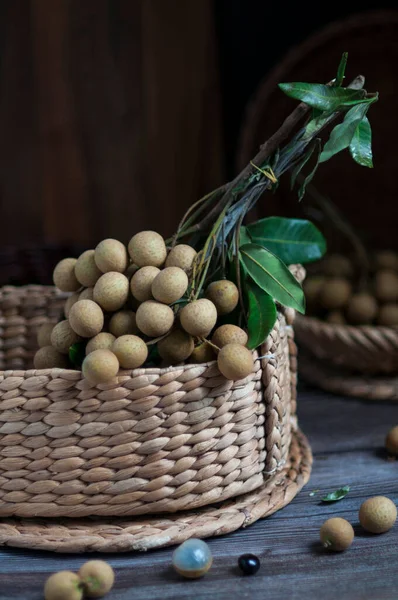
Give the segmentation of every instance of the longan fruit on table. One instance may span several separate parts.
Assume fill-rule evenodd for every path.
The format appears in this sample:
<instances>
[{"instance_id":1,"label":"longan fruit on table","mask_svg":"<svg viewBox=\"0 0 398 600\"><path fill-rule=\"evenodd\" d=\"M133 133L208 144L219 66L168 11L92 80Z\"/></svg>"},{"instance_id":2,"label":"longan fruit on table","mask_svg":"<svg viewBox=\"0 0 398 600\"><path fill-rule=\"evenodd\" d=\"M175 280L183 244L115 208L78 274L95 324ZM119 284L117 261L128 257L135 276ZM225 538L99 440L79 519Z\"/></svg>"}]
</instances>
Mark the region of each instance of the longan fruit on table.
<instances>
[{"instance_id":1,"label":"longan fruit on table","mask_svg":"<svg viewBox=\"0 0 398 600\"><path fill-rule=\"evenodd\" d=\"M215 355L214 350L211 345L205 342L203 342L195 346L189 358L189 362L197 364L210 362L215 360Z\"/></svg>"},{"instance_id":2,"label":"longan fruit on table","mask_svg":"<svg viewBox=\"0 0 398 600\"><path fill-rule=\"evenodd\" d=\"M81 285L77 279L75 273L75 266L78 260L74 258L65 258L58 263L55 268L53 274L53 281L55 286L60 290L64 292L74 292L80 289Z\"/></svg>"},{"instance_id":3,"label":"longan fruit on table","mask_svg":"<svg viewBox=\"0 0 398 600\"><path fill-rule=\"evenodd\" d=\"M128 245L128 251L133 263L140 267L149 266L153 266L158 267L162 266L166 259L167 251L163 237L155 231L143 231L134 235L131 239Z\"/></svg>"},{"instance_id":4,"label":"longan fruit on table","mask_svg":"<svg viewBox=\"0 0 398 600\"><path fill-rule=\"evenodd\" d=\"M42 347L51 345L51 334L54 327L54 323L45 323L38 329L37 338L38 345L40 348Z\"/></svg>"},{"instance_id":5,"label":"longan fruit on table","mask_svg":"<svg viewBox=\"0 0 398 600\"><path fill-rule=\"evenodd\" d=\"M239 291L236 285L232 281L226 280L221 280L210 283L206 290L205 297L213 302L217 310L218 315L222 316L231 312L235 309L239 301Z\"/></svg>"},{"instance_id":6,"label":"longan fruit on table","mask_svg":"<svg viewBox=\"0 0 398 600\"><path fill-rule=\"evenodd\" d=\"M65 354L61 353L52 346L48 345L40 348L36 353L34 357L34 367L39 370L43 369L58 368L68 368L69 365L67 356Z\"/></svg>"},{"instance_id":7,"label":"longan fruit on table","mask_svg":"<svg viewBox=\"0 0 398 600\"><path fill-rule=\"evenodd\" d=\"M94 286L96 282L102 274L95 261L95 250L88 250L83 252L77 260L75 267L75 273L76 277L80 284L86 287L90 287Z\"/></svg>"},{"instance_id":8,"label":"longan fruit on table","mask_svg":"<svg viewBox=\"0 0 398 600\"><path fill-rule=\"evenodd\" d=\"M63 320L55 325L52 331L51 336L51 345L59 352L65 354L69 354L69 348L74 344L81 341L81 337L73 330L68 320Z\"/></svg>"},{"instance_id":9,"label":"longan fruit on table","mask_svg":"<svg viewBox=\"0 0 398 600\"><path fill-rule=\"evenodd\" d=\"M196 250L190 246L186 244L178 244L172 248L168 254L165 265L167 267L178 267L182 269L187 273L192 269L193 263L197 255Z\"/></svg>"},{"instance_id":10,"label":"longan fruit on table","mask_svg":"<svg viewBox=\"0 0 398 600\"><path fill-rule=\"evenodd\" d=\"M169 306L153 300L149 300L142 303L138 308L136 314L136 324L141 332L150 337L159 337L169 332L174 322L174 315L173 311Z\"/></svg>"},{"instance_id":11,"label":"longan fruit on table","mask_svg":"<svg viewBox=\"0 0 398 600\"><path fill-rule=\"evenodd\" d=\"M393 303L389 303L380 307L379 312L377 316L377 323L382 326L393 327L398 327L398 304Z\"/></svg>"},{"instance_id":12,"label":"longan fruit on table","mask_svg":"<svg viewBox=\"0 0 398 600\"><path fill-rule=\"evenodd\" d=\"M108 238L100 242L95 249L95 262L99 270L103 273L113 272L124 273L128 266L128 259L127 250L124 244L117 240Z\"/></svg>"},{"instance_id":13,"label":"longan fruit on table","mask_svg":"<svg viewBox=\"0 0 398 600\"><path fill-rule=\"evenodd\" d=\"M93 385L110 382L118 373L119 369L119 363L115 354L111 351L107 349L98 349L89 353L85 358L82 365L82 370L83 376Z\"/></svg>"},{"instance_id":14,"label":"longan fruit on table","mask_svg":"<svg viewBox=\"0 0 398 600\"><path fill-rule=\"evenodd\" d=\"M138 328L136 324L136 315L133 311L125 309L126 310L121 310L113 314L109 322L109 330L115 337L119 337L125 335L134 334L138 333Z\"/></svg>"},{"instance_id":15,"label":"longan fruit on table","mask_svg":"<svg viewBox=\"0 0 398 600\"><path fill-rule=\"evenodd\" d=\"M148 300L153 299L152 292L152 284L154 280L160 272L159 268L152 266L145 266L136 271L131 279L130 284L130 288L133 295L135 299L141 302Z\"/></svg>"},{"instance_id":16,"label":"longan fruit on table","mask_svg":"<svg viewBox=\"0 0 398 600\"><path fill-rule=\"evenodd\" d=\"M104 315L102 310L98 304L91 300L80 300L72 306L69 315L69 321L70 325L75 332L82 337L87 338L95 337L103 328L104 324Z\"/></svg>"},{"instance_id":17,"label":"longan fruit on table","mask_svg":"<svg viewBox=\"0 0 398 600\"><path fill-rule=\"evenodd\" d=\"M347 306L347 316L349 321L353 324L370 324L376 316L378 309L378 304L374 297L370 293L362 292L353 295L350 299Z\"/></svg>"},{"instance_id":18,"label":"longan fruit on table","mask_svg":"<svg viewBox=\"0 0 398 600\"><path fill-rule=\"evenodd\" d=\"M112 346L116 338L112 333L105 332L101 332L88 341L85 351L86 355L96 350L101 349L111 349Z\"/></svg>"},{"instance_id":19,"label":"longan fruit on table","mask_svg":"<svg viewBox=\"0 0 398 600\"><path fill-rule=\"evenodd\" d=\"M367 499L361 506L359 512L359 520L363 528L367 531L376 534L385 533L393 527L397 518L397 508L393 501L386 497L382 496L377 496Z\"/></svg>"},{"instance_id":20,"label":"longan fruit on table","mask_svg":"<svg viewBox=\"0 0 398 600\"><path fill-rule=\"evenodd\" d=\"M95 285L93 294L94 300L97 303L106 311L113 312L122 308L128 299L129 289L129 282L126 276L118 272L108 272L101 276Z\"/></svg>"},{"instance_id":21,"label":"longan fruit on table","mask_svg":"<svg viewBox=\"0 0 398 600\"><path fill-rule=\"evenodd\" d=\"M350 547L354 538L354 531L352 525L345 519L338 517L333 517L324 522L320 530L320 538L323 545L326 549L334 551L343 551Z\"/></svg>"},{"instance_id":22,"label":"longan fruit on table","mask_svg":"<svg viewBox=\"0 0 398 600\"><path fill-rule=\"evenodd\" d=\"M78 573L84 589L85 596L88 598L101 598L111 590L114 584L115 576L113 569L108 563L102 560L92 560L85 563L80 569Z\"/></svg>"},{"instance_id":23,"label":"longan fruit on table","mask_svg":"<svg viewBox=\"0 0 398 600\"><path fill-rule=\"evenodd\" d=\"M389 270L379 270L375 275L374 283L375 293L376 298L382 302L394 302L398 300L398 274L393 271Z\"/></svg>"},{"instance_id":24,"label":"longan fruit on table","mask_svg":"<svg viewBox=\"0 0 398 600\"><path fill-rule=\"evenodd\" d=\"M171 364L177 364L186 360L187 360L194 350L194 342L192 337L186 332L179 329L175 329L164 338L158 342L158 351L161 358Z\"/></svg>"},{"instance_id":25,"label":"longan fruit on table","mask_svg":"<svg viewBox=\"0 0 398 600\"><path fill-rule=\"evenodd\" d=\"M389 432L386 437L385 444L386 449L389 454L391 455L398 456L398 426L394 426Z\"/></svg>"},{"instance_id":26,"label":"longan fruit on table","mask_svg":"<svg viewBox=\"0 0 398 600\"><path fill-rule=\"evenodd\" d=\"M252 352L240 344L235 343L231 343L224 346L218 353L217 362L219 370L227 379L234 380L244 379L246 377L253 371L254 363Z\"/></svg>"},{"instance_id":27,"label":"longan fruit on table","mask_svg":"<svg viewBox=\"0 0 398 600\"><path fill-rule=\"evenodd\" d=\"M339 278L334 278L336 279L327 280L322 287L320 294L320 304L326 309L330 310L342 308L347 304L352 292L351 284L345 279Z\"/></svg>"},{"instance_id":28,"label":"longan fruit on table","mask_svg":"<svg viewBox=\"0 0 398 600\"><path fill-rule=\"evenodd\" d=\"M146 343L139 337L135 335L123 335L115 340L112 346L112 351L116 356L121 367L125 369L134 369L143 365L147 358L148 354L148 349Z\"/></svg>"},{"instance_id":29,"label":"longan fruit on table","mask_svg":"<svg viewBox=\"0 0 398 600\"><path fill-rule=\"evenodd\" d=\"M166 267L157 274L152 283L151 289L153 297L158 301L167 304L171 304L182 298L186 291L188 286L188 277L184 270L178 267Z\"/></svg>"},{"instance_id":30,"label":"longan fruit on table","mask_svg":"<svg viewBox=\"0 0 398 600\"><path fill-rule=\"evenodd\" d=\"M182 328L191 335L197 337L207 336L216 324L217 318L217 311L213 302L205 298L203 298L189 303L182 308L179 314Z\"/></svg>"},{"instance_id":31,"label":"longan fruit on table","mask_svg":"<svg viewBox=\"0 0 398 600\"><path fill-rule=\"evenodd\" d=\"M236 343L245 346L248 341L248 335L244 330L237 326L232 324L226 324L217 328L214 333L212 337L212 341L217 347L221 348L226 345L230 343Z\"/></svg>"},{"instance_id":32,"label":"longan fruit on table","mask_svg":"<svg viewBox=\"0 0 398 600\"><path fill-rule=\"evenodd\" d=\"M44 596L45 600L82 600L83 596L83 588L81 579L78 574L64 570L51 575L46 581L44 589Z\"/></svg>"}]
</instances>

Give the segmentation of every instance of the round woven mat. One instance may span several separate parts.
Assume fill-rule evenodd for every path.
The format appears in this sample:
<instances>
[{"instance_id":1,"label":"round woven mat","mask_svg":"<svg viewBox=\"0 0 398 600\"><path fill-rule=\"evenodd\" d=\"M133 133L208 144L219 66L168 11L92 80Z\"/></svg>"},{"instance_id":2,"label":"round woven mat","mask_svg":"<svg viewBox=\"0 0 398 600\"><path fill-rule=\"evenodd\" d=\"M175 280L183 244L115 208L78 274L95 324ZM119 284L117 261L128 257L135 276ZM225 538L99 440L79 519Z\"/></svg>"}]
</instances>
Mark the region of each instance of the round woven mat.
<instances>
[{"instance_id":1,"label":"round woven mat","mask_svg":"<svg viewBox=\"0 0 398 600\"><path fill-rule=\"evenodd\" d=\"M303 380L328 392L367 400L378 401L385 401L398 402L398 376L386 376L372 377L367 375L346 373L341 369L328 367L320 361L311 356L304 354L301 348L300 355L299 371L300 376Z\"/></svg>"},{"instance_id":2,"label":"round woven mat","mask_svg":"<svg viewBox=\"0 0 398 600\"><path fill-rule=\"evenodd\" d=\"M251 524L259 519L270 515L288 504L308 481L311 473L312 457L310 445L305 437L300 431L292 432L292 440L288 462L285 467L261 487L254 491L219 504L191 511L148 518L132 518L60 519L8 519L0 520L0 545L60 552L112 552L143 551L178 544L191 537L204 538L226 534Z\"/></svg>"}]
</instances>

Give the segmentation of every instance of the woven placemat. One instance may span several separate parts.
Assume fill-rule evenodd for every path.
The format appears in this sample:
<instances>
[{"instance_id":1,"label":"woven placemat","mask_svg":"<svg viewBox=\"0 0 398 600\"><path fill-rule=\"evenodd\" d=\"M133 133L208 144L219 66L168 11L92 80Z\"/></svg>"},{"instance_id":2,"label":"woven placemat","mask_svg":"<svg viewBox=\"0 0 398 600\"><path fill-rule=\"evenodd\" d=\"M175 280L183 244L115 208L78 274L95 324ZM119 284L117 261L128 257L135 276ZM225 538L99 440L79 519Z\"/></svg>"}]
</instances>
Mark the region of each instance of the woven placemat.
<instances>
[{"instance_id":1,"label":"woven placemat","mask_svg":"<svg viewBox=\"0 0 398 600\"><path fill-rule=\"evenodd\" d=\"M325 366L324 363L305 353L300 348L299 375L305 381L328 392L336 394L358 398L366 400L398 402L398 376L376 376L372 377L364 374L356 374L348 373L341 369Z\"/></svg>"},{"instance_id":2,"label":"woven placemat","mask_svg":"<svg viewBox=\"0 0 398 600\"><path fill-rule=\"evenodd\" d=\"M311 473L312 455L308 441L300 431L292 433L292 440L288 462L282 470L269 479L266 484L254 491L219 504L190 511L148 518L130 518L62 519L0 519L0 545L68 553L145 551L156 548L178 544L191 537L205 538L226 534L251 524L259 519L270 515L288 504L308 481Z\"/></svg>"}]
</instances>

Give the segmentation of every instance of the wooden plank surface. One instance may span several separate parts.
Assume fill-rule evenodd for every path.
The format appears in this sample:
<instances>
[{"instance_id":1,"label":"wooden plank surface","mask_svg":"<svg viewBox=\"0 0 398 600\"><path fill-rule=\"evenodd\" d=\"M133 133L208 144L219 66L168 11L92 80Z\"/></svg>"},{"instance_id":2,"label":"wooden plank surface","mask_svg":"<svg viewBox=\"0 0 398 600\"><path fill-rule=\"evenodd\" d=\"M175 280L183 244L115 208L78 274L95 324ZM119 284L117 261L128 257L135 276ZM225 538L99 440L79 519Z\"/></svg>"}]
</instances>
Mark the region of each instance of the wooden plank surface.
<instances>
[{"instance_id":1,"label":"wooden plank surface","mask_svg":"<svg viewBox=\"0 0 398 600\"><path fill-rule=\"evenodd\" d=\"M102 555L116 568L116 587L107 597L111 600L225 599L276 600L282 599L363 600L392 600L397 598L398 572L398 525L387 534L376 536L364 533L358 525L358 509L363 500L372 495L387 495L398 503L398 461L389 462L382 447L385 435L391 426L398 423L398 408L396 404L370 403L341 399L311 390L303 390L300 395L300 422L312 445L314 453L314 466L311 481L291 504L268 519L256 523L249 528L224 537L208 540L214 556L214 564L209 574L200 581L184 581L170 569L172 548L144 554ZM47 575L59 569L76 569L91 556L59 555L14 549L0 549L0 600L38 600L42 598L42 588ZM350 550L342 554L326 554L317 542L320 525L330 516L343 516L355 526L356 537ZM250 551L260 557L262 565L258 575L251 577L241 577L236 566L238 555ZM345 500L326 506L319 501L324 493L346 484L353 488ZM321 490L313 496L309 495L312 490Z\"/></svg>"}]
</instances>

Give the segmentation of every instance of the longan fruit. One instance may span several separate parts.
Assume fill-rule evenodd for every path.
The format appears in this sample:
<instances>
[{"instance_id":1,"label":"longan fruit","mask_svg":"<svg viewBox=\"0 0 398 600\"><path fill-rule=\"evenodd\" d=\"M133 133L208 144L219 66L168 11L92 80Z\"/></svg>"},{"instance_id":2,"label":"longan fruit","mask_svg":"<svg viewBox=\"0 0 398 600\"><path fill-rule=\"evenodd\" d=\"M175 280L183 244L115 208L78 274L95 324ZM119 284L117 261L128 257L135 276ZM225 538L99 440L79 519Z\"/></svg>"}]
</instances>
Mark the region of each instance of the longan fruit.
<instances>
[{"instance_id":1,"label":"longan fruit","mask_svg":"<svg viewBox=\"0 0 398 600\"><path fill-rule=\"evenodd\" d=\"M376 316L378 308L377 302L373 296L365 292L354 294L349 300L347 308L347 316L349 321L353 324L368 324L372 322Z\"/></svg>"},{"instance_id":2,"label":"longan fruit","mask_svg":"<svg viewBox=\"0 0 398 600\"><path fill-rule=\"evenodd\" d=\"M190 246L185 244L180 244L173 247L170 251L167 257L165 265L167 267L178 267L182 269L187 273L192 269L193 262L197 254L196 250Z\"/></svg>"},{"instance_id":3,"label":"longan fruit","mask_svg":"<svg viewBox=\"0 0 398 600\"><path fill-rule=\"evenodd\" d=\"M80 569L78 573L84 589L85 596L89 598L100 598L109 592L113 587L115 576L113 569L107 562L100 560L92 560L85 563Z\"/></svg>"},{"instance_id":4,"label":"longan fruit","mask_svg":"<svg viewBox=\"0 0 398 600\"><path fill-rule=\"evenodd\" d=\"M233 311L236 307L239 301L239 291L236 285L232 281L226 280L220 280L211 283L207 288L205 295L207 299L211 300L216 307L218 315L224 315Z\"/></svg>"},{"instance_id":5,"label":"longan fruit","mask_svg":"<svg viewBox=\"0 0 398 600\"><path fill-rule=\"evenodd\" d=\"M97 266L102 273L114 272L123 273L127 269L128 263L128 257L126 247L120 241L113 239L105 239L99 243L95 249L95 262Z\"/></svg>"},{"instance_id":6,"label":"longan fruit","mask_svg":"<svg viewBox=\"0 0 398 600\"><path fill-rule=\"evenodd\" d=\"M79 300L93 300L93 292L94 288L92 287L88 287L80 292L79 296Z\"/></svg>"},{"instance_id":7,"label":"longan fruit","mask_svg":"<svg viewBox=\"0 0 398 600\"><path fill-rule=\"evenodd\" d=\"M149 300L142 303L138 308L136 314L136 324L141 332L150 337L158 337L164 335L169 332L174 322L174 314L172 309L166 305L153 300Z\"/></svg>"},{"instance_id":8,"label":"longan fruit","mask_svg":"<svg viewBox=\"0 0 398 600\"><path fill-rule=\"evenodd\" d=\"M50 576L45 583L44 592L44 596L45 600L82 600L83 596L83 588L80 576L70 571L65 570L56 573Z\"/></svg>"},{"instance_id":9,"label":"longan fruit","mask_svg":"<svg viewBox=\"0 0 398 600\"><path fill-rule=\"evenodd\" d=\"M320 301L323 307L329 310L342 308L346 305L351 295L351 285L347 280L340 278L335 278L325 282L320 293Z\"/></svg>"},{"instance_id":10,"label":"longan fruit","mask_svg":"<svg viewBox=\"0 0 398 600\"><path fill-rule=\"evenodd\" d=\"M212 341L217 347L221 348L226 345L230 343L236 343L245 346L248 341L248 336L244 330L237 326L230 324L226 324L217 328L214 333L212 337Z\"/></svg>"},{"instance_id":11,"label":"longan fruit","mask_svg":"<svg viewBox=\"0 0 398 600\"><path fill-rule=\"evenodd\" d=\"M340 254L332 254L327 256L324 262L323 271L326 275L334 277L350 278L353 273L353 267L351 261L346 257Z\"/></svg>"},{"instance_id":12,"label":"longan fruit","mask_svg":"<svg viewBox=\"0 0 398 600\"><path fill-rule=\"evenodd\" d=\"M346 324L346 320L342 311L340 310L333 310L327 315L326 320L328 323L338 325L342 325Z\"/></svg>"},{"instance_id":13,"label":"longan fruit","mask_svg":"<svg viewBox=\"0 0 398 600\"><path fill-rule=\"evenodd\" d=\"M144 341L139 337L135 335L123 335L116 339L112 346L112 351L116 356L121 367L125 369L134 369L140 367L146 361L148 354L148 348Z\"/></svg>"},{"instance_id":14,"label":"longan fruit","mask_svg":"<svg viewBox=\"0 0 398 600\"><path fill-rule=\"evenodd\" d=\"M53 281L55 286L60 290L64 292L74 292L78 290L81 286L75 275L75 266L78 260L74 258L67 258L60 261L55 268L53 274Z\"/></svg>"},{"instance_id":15,"label":"longan fruit","mask_svg":"<svg viewBox=\"0 0 398 600\"><path fill-rule=\"evenodd\" d=\"M185 331L191 335L198 337L207 336L216 324L217 318L217 311L213 302L203 297L202 299L196 300L184 306L179 313L181 325Z\"/></svg>"},{"instance_id":16,"label":"longan fruit","mask_svg":"<svg viewBox=\"0 0 398 600\"><path fill-rule=\"evenodd\" d=\"M101 331L104 325L104 318L103 311L97 303L91 300L80 300L72 306L69 315L69 321L70 325L75 332L82 337L89 338L93 337Z\"/></svg>"},{"instance_id":17,"label":"longan fruit","mask_svg":"<svg viewBox=\"0 0 398 600\"><path fill-rule=\"evenodd\" d=\"M309 278L305 280L303 284L303 288L306 300L308 307L315 307L318 303L320 298L320 294L325 281L325 277L317 275Z\"/></svg>"},{"instance_id":18,"label":"longan fruit","mask_svg":"<svg viewBox=\"0 0 398 600\"><path fill-rule=\"evenodd\" d=\"M189 358L189 361L196 364L205 363L215 360L215 356L213 348L207 342L202 342L194 348Z\"/></svg>"},{"instance_id":19,"label":"longan fruit","mask_svg":"<svg viewBox=\"0 0 398 600\"><path fill-rule=\"evenodd\" d=\"M93 295L95 303L96 302L106 311L113 312L121 309L128 299L129 289L129 282L126 276L118 272L108 272L101 276L95 285Z\"/></svg>"},{"instance_id":20,"label":"longan fruit","mask_svg":"<svg viewBox=\"0 0 398 600\"><path fill-rule=\"evenodd\" d=\"M176 364L185 361L192 353L194 349L194 342L192 337L187 333L179 329L175 329L165 338L158 342L158 351L161 358L171 364Z\"/></svg>"},{"instance_id":21,"label":"longan fruit","mask_svg":"<svg viewBox=\"0 0 398 600\"><path fill-rule=\"evenodd\" d=\"M95 350L102 349L108 349L110 350L116 338L112 333L105 332L101 332L94 337L87 343L85 351L86 355L87 355Z\"/></svg>"},{"instance_id":22,"label":"longan fruit","mask_svg":"<svg viewBox=\"0 0 398 600\"><path fill-rule=\"evenodd\" d=\"M381 306L377 317L377 323L382 326L393 327L398 327L398 304L389 303Z\"/></svg>"},{"instance_id":23,"label":"longan fruit","mask_svg":"<svg viewBox=\"0 0 398 600\"><path fill-rule=\"evenodd\" d=\"M398 269L398 253L391 251L381 251L375 254L375 263L376 269L389 269L397 271Z\"/></svg>"},{"instance_id":24,"label":"longan fruit","mask_svg":"<svg viewBox=\"0 0 398 600\"><path fill-rule=\"evenodd\" d=\"M84 377L93 385L110 382L118 374L119 368L119 363L115 354L108 349L98 349L89 353L85 358L82 365L82 372Z\"/></svg>"},{"instance_id":25,"label":"longan fruit","mask_svg":"<svg viewBox=\"0 0 398 600\"><path fill-rule=\"evenodd\" d=\"M135 334L138 332L138 328L136 324L136 316L134 312L130 310L122 310L113 314L110 320L109 325L109 330L114 336L119 337L124 335Z\"/></svg>"},{"instance_id":26,"label":"longan fruit","mask_svg":"<svg viewBox=\"0 0 398 600\"><path fill-rule=\"evenodd\" d=\"M377 534L383 533L391 529L395 523L397 518L397 509L395 504L389 498L382 496L376 496L366 500L361 506L359 512L359 520L362 526L366 531Z\"/></svg>"},{"instance_id":27,"label":"longan fruit","mask_svg":"<svg viewBox=\"0 0 398 600\"><path fill-rule=\"evenodd\" d=\"M375 275L374 285L375 289L375 294L378 300L382 302L393 302L398 300L398 276L395 272L388 270L379 270Z\"/></svg>"},{"instance_id":28,"label":"longan fruit","mask_svg":"<svg viewBox=\"0 0 398 600\"><path fill-rule=\"evenodd\" d=\"M188 278L186 273L178 267L167 267L160 271L153 281L151 289L153 297L160 302L167 304L171 304L181 298L186 292L188 285Z\"/></svg>"},{"instance_id":29,"label":"longan fruit","mask_svg":"<svg viewBox=\"0 0 398 600\"><path fill-rule=\"evenodd\" d=\"M52 346L48 345L40 348L36 353L34 357L34 368L40 370L40 369L61 368L68 368L69 365L67 356L65 354L61 353Z\"/></svg>"},{"instance_id":30,"label":"longan fruit","mask_svg":"<svg viewBox=\"0 0 398 600\"><path fill-rule=\"evenodd\" d=\"M77 279L82 285L86 287L90 287L94 286L96 282L102 274L95 261L95 250L87 250L81 254L76 263L75 268L75 274Z\"/></svg>"},{"instance_id":31,"label":"longan fruit","mask_svg":"<svg viewBox=\"0 0 398 600\"><path fill-rule=\"evenodd\" d=\"M79 342L81 338L72 328L68 320L63 320L55 325L52 331L51 336L51 344L55 349L64 354L69 354L69 349L74 343Z\"/></svg>"},{"instance_id":32,"label":"longan fruit","mask_svg":"<svg viewBox=\"0 0 398 600\"><path fill-rule=\"evenodd\" d=\"M347 520L337 517L333 517L324 522L320 530L320 538L323 545L326 549L334 551L343 551L350 547L354 538L354 531L352 525Z\"/></svg>"},{"instance_id":33,"label":"longan fruit","mask_svg":"<svg viewBox=\"0 0 398 600\"><path fill-rule=\"evenodd\" d=\"M386 437L385 444L386 449L389 454L398 456L398 426L394 426L389 432Z\"/></svg>"},{"instance_id":34,"label":"longan fruit","mask_svg":"<svg viewBox=\"0 0 398 600\"><path fill-rule=\"evenodd\" d=\"M75 303L76 302L80 299L80 294L77 292L69 296L65 302L64 309L64 314L67 319L68 319L70 310Z\"/></svg>"},{"instance_id":35,"label":"longan fruit","mask_svg":"<svg viewBox=\"0 0 398 600\"><path fill-rule=\"evenodd\" d=\"M39 329L37 335L37 339L38 345L40 348L42 347L51 345L51 334L54 327L54 323L44 323Z\"/></svg>"},{"instance_id":36,"label":"longan fruit","mask_svg":"<svg viewBox=\"0 0 398 600\"><path fill-rule=\"evenodd\" d=\"M135 299L141 302L148 300L153 299L152 292L152 284L157 275L161 272L157 267L151 266L146 266L141 268L135 273L131 279L130 285L131 291Z\"/></svg>"},{"instance_id":37,"label":"longan fruit","mask_svg":"<svg viewBox=\"0 0 398 600\"><path fill-rule=\"evenodd\" d=\"M165 242L161 235L154 231L142 231L132 237L128 245L129 254L133 263L140 267L147 266L153 266L158 267L162 266L166 259L167 253Z\"/></svg>"},{"instance_id":38,"label":"longan fruit","mask_svg":"<svg viewBox=\"0 0 398 600\"><path fill-rule=\"evenodd\" d=\"M254 362L252 352L246 348L246 347L236 343L230 343L225 346L219 351L217 359L218 368L224 377L228 379L235 380L243 379L253 372Z\"/></svg>"}]
</instances>

